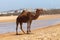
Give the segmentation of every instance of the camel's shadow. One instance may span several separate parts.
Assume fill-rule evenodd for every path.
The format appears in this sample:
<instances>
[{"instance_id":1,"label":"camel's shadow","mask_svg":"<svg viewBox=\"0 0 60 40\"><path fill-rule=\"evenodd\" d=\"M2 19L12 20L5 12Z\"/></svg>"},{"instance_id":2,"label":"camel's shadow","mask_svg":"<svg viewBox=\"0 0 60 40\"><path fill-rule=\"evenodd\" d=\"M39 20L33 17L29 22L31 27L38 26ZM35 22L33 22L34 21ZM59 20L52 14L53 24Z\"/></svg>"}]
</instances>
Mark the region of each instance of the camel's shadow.
<instances>
[{"instance_id":1,"label":"camel's shadow","mask_svg":"<svg viewBox=\"0 0 60 40\"><path fill-rule=\"evenodd\" d=\"M19 34L16 35L20 35L33 35L35 33L27 33L29 34L25 33L23 34L21 33ZM12 34L15 35L17 34Z\"/></svg>"},{"instance_id":2,"label":"camel's shadow","mask_svg":"<svg viewBox=\"0 0 60 40\"><path fill-rule=\"evenodd\" d=\"M29 34L26 33L22 34L24 33L18 33L20 34L15 35L17 34L11 34L9 35L15 36L26 35L33 35L35 33L27 33Z\"/></svg>"},{"instance_id":3,"label":"camel's shadow","mask_svg":"<svg viewBox=\"0 0 60 40\"><path fill-rule=\"evenodd\" d=\"M34 35L34 33L28 33L30 34L24 33L26 34L21 33L20 32L17 36L16 33L9 33L7 34L1 34L0 37L4 37L2 36L7 37L14 37L18 36L16 37L21 36L29 36L27 35L31 36L29 35Z\"/></svg>"}]
</instances>

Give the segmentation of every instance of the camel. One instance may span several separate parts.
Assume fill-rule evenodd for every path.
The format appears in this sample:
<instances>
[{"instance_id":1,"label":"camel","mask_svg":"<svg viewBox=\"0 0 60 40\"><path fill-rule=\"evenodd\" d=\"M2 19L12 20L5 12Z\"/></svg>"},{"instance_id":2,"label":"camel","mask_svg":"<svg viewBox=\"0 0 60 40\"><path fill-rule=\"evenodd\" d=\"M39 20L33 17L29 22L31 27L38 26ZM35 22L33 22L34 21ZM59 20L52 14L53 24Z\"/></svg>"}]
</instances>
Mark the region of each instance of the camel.
<instances>
[{"instance_id":1,"label":"camel","mask_svg":"<svg viewBox=\"0 0 60 40\"><path fill-rule=\"evenodd\" d=\"M36 9L35 15L32 14L34 13L24 10L22 12L16 19L16 35L18 35L18 24L20 24L20 28L23 33L25 33L23 29L22 30L22 25L23 23L27 23L27 33L28 35L31 31L30 28L31 30L31 26L32 20L36 20L40 15L43 11L43 9Z\"/></svg>"}]
</instances>

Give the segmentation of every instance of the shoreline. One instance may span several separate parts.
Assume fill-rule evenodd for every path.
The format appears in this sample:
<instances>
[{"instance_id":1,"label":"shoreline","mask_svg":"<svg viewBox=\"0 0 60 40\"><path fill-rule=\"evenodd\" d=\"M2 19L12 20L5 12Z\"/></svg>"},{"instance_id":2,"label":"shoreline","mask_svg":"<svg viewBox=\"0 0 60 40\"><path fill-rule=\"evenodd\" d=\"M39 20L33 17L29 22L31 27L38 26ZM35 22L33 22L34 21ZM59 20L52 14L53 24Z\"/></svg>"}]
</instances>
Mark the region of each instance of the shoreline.
<instances>
[{"instance_id":1,"label":"shoreline","mask_svg":"<svg viewBox=\"0 0 60 40\"><path fill-rule=\"evenodd\" d=\"M60 24L56 24L56 25L49 26L44 28L40 28L33 30L32 31L30 34L24 34L21 32L20 31L19 35L15 35L15 32L6 33L4 34L0 34L0 39L3 40L51 40L49 39L54 40L58 40L56 39L60 40L60 31L59 33L60 29Z\"/></svg>"}]
</instances>

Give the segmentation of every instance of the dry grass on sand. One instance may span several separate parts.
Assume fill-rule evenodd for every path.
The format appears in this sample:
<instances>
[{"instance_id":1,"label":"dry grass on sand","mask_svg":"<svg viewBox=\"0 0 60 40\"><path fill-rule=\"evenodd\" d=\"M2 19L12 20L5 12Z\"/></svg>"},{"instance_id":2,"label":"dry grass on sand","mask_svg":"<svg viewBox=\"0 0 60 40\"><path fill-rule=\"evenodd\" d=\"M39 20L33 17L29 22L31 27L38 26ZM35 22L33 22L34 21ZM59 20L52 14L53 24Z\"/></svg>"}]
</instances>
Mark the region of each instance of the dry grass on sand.
<instances>
[{"instance_id":1,"label":"dry grass on sand","mask_svg":"<svg viewBox=\"0 0 60 40\"><path fill-rule=\"evenodd\" d=\"M0 40L60 40L60 24L56 25L53 25L45 28L41 28L34 30L32 30L31 34L26 34L20 33L20 35L15 35L15 33L12 33L0 34Z\"/></svg>"}]
</instances>

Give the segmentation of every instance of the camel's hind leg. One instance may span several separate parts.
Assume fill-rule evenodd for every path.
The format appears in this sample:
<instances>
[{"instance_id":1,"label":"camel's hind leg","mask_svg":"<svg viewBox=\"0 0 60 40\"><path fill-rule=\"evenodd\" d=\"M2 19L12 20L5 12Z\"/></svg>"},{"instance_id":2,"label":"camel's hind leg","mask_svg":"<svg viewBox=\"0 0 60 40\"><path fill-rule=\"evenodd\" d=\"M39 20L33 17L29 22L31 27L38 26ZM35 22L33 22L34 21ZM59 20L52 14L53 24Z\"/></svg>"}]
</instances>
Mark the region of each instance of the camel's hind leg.
<instances>
[{"instance_id":1,"label":"camel's hind leg","mask_svg":"<svg viewBox=\"0 0 60 40\"><path fill-rule=\"evenodd\" d=\"M23 33L25 33L23 29L22 28L22 23L20 23L20 28Z\"/></svg>"},{"instance_id":2,"label":"camel's hind leg","mask_svg":"<svg viewBox=\"0 0 60 40\"><path fill-rule=\"evenodd\" d=\"M18 22L16 22L16 35L18 35Z\"/></svg>"}]
</instances>

